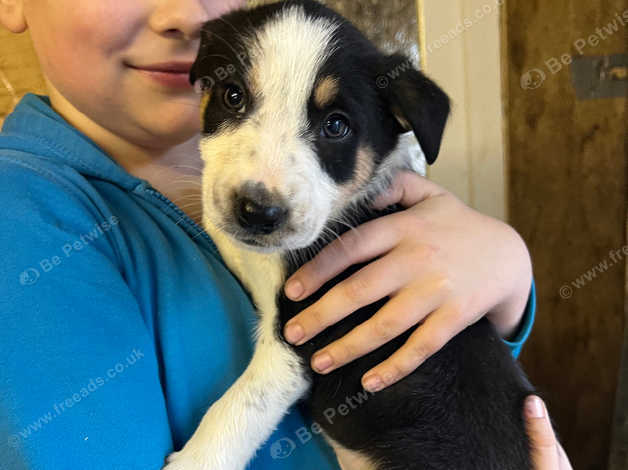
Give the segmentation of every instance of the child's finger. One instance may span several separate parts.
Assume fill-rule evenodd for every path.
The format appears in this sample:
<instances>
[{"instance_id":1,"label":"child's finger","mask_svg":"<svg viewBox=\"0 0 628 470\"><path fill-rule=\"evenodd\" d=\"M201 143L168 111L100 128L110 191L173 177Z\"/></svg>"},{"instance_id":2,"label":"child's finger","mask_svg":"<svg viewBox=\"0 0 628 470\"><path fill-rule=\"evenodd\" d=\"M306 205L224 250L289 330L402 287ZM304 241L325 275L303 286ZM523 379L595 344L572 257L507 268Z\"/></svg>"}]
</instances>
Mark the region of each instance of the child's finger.
<instances>
[{"instance_id":1,"label":"child's finger","mask_svg":"<svg viewBox=\"0 0 628 470\"><path fill-rule=\"evenodd\" d=\"M364 389L374 392L378 391L395 383L410 374L435 353L444 347L447 342L467 326L466 322L460 314L457 308L450 305L443 305L426 318L424 322L412 333L402 347L380 364L365 373L362 380ZM412 308L412 303L406 302L406 307L397 309L402 312ZM433 297L437 304L442 302L442 298ZM391 300L397 300L397 296Z\"/></svg>"},{"instance_id":2,"label":"child's finger","mask_svg":"<svg viewBox=\"0 0 628 470\"><path fill-rule=\"evenodd\" d=\"M542 400L536 396L532 395L527 397L524 406L524 412L527 425L527 431L531 441L531 447L533 466L535 470L559 470L559 456L557 443L554 432L549 419L546 408Z\"/></svg>"}]
</instances>

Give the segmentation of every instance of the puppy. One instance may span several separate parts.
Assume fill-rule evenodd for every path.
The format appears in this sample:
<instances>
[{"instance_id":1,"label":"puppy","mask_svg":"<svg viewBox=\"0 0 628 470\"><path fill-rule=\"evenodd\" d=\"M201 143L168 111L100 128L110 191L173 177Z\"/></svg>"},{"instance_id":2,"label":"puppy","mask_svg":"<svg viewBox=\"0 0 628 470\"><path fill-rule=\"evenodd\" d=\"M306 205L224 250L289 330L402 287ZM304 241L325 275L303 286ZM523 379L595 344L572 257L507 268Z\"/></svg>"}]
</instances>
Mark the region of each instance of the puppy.
<instances>
[{"instance_id":1,"label":"puppy","mask_svg":"<svg viewBox=\"0 0 628 470\"><path fill-rule=\"evenodd\" d=\"M247 369L219 401L214 402L185 448L169 456L167 469L242 470L292 405L302 400L347 469L398 470L422 469L529 470L529 445L521 416L523 400L533 389L490 324L484 319L463 331L411 375L380 392L371 395L361 388L360 376L396 351L408 338L413 329L367 355L326 375L314 374L309 365L312 354L370 318L388 299L359 310L297 348L285 342L281 333L287 321L364 265L353 266L303 302L290 302L282 292L284 281L337 235L348 228L400 209L372 210L369 202L389 186L394 175L401 170L420 170L422 162L399 145L400 137L413 131L429 164L435 161L450 108L448 96L400 55L381 54L360 32L342 17L312 0L294 0L231 13L204 26L200 51L189 78L202 94L202 156L206 164L203 176L203 222L226 262L251 295L259 312L255 353ZM360 395L361 404L331 421L324 412Z\"/></svg>"}]
</instances>

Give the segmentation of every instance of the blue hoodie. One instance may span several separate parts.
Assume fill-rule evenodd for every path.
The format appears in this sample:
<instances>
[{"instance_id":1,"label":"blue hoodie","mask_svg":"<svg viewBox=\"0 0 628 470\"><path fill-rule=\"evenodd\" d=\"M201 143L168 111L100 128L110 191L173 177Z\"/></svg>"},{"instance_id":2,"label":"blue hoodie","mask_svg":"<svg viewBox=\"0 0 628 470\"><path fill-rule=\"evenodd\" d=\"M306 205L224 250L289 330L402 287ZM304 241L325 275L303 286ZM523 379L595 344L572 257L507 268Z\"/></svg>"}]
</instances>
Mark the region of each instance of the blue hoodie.
<instances>
[{"instance_id":1,"label":"blue hoodie","mask_svg":"<svg viewBox=\"0 0 628 470\"><path fill-rule=\"evenodd\" d=\"M0 242L2 253L0 289L0 467L8 469L67 470L160 469L166 455L185 444L209 406L225 392L246 367L252 355L255 315L250 299L224 265L211 239L196 223L146 181L133 176L52 109L48 97L28 93L5 121L0 137ZM294 406L247 468L256 470L271 469L328 470L339 468L334 455L300 407ZM530 331L534 315L534 287L518 336L509 344L515 357Z\"/></svg>"}]
</instances>

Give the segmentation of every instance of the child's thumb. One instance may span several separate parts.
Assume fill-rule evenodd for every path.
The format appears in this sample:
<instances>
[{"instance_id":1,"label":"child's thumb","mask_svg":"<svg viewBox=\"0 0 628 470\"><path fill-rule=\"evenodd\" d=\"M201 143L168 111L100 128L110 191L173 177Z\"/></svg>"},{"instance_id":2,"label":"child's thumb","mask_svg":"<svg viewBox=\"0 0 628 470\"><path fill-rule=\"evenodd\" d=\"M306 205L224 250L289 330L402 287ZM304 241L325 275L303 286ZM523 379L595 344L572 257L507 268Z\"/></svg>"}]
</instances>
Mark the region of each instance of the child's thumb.
<instances>
[{"instance_id":1,"label":"child's thumb","mask_svg":"<svg viewBox=\"0 0 628 470\"><path fill-rule=\"evenodd\" d=\"M527 430L531 443L532 460L534 470L555 470L559 469L559 459L558 448L556 438L548 416L547 410L542 400L536 396L532 395L527 397L524 406L524 414L527 425Z\"/></svg>"}]
</instances>

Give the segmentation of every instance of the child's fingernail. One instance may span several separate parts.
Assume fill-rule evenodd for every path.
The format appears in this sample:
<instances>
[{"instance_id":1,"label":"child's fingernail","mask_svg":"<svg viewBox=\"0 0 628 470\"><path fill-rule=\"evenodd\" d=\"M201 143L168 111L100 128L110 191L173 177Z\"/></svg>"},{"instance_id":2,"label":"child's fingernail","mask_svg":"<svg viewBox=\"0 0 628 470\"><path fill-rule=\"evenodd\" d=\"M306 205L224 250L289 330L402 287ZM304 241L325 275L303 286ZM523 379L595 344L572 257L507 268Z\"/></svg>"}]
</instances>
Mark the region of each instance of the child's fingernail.
<instances>
[{"instance_id":1,"label":"child's fingernail","mask_svg":"<svg viewBox=\"0 0 628 470\"><path fill-rule=\"evenodd\" d=\"M383 384L381 380L377 375L372 375L374 376L370 376L365 379L365 388L367 391L374 392L380 391L383 387Z\"/></svg>"},{"instance_id":2,"label":"child's fingernail","mask_svg":"<svg viewBox=\"0 0 628 470\"><path fill-rule=\"evenodd\" d=\"M526 399L525 408L526 412L529 417L538 419L540 418L544 418L545 414L544 411L544 407L542 402L540 398L536 396L531 396Z\"/></svg>"},{"instance_id":3,"label":"child's fingernail","mask_svg":"<svg viewBox=\"0 0 628 470\"><path fill-rule=\"evenodd\" d=\"M313 363L315 369L320 372L323 372L329 368L330 368L333 363L333 360L330 355L326 353L322 353L314 358Z\"/></svg>"},{"instance_id":4,"label":"child's fingernail","mask_svg":"<svg viewBox=\"0 0 628 470\"><path fill-rule=\"evenodd\" d=\"M296 323L288 323L285 328L285 337L288 342L293 344L297 342L303 338L304 334L303 328L300 324Z\"/></svg>"},{"instance_id":5,"label":"child's fingernail","mask_svg":"<svg viewBox=\"0 0 628 470\"><path fill-rule=\"evenodd\" d=\"M287 296L291 299L295 300L299 298L303 293L304 289L302 283L297 280L293 280L288 282L285 290Z\"/></svg>"}]
</instances>

